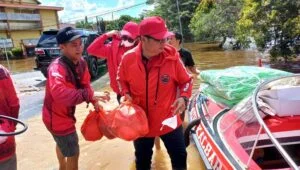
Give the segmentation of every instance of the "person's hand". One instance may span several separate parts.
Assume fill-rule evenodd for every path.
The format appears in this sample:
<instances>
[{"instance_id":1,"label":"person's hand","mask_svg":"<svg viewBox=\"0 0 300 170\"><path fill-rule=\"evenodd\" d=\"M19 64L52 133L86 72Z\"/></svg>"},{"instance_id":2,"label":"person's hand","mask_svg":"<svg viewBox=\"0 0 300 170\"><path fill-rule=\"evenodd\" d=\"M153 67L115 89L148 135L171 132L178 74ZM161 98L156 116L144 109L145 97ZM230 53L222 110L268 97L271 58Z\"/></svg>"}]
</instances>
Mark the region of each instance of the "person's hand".
<instances>
[{"instance_id":1,"label":"person's hand","mask_svg":"<svg viewBox=\"0 0 300 170\"><path fill-rule=\"evenodd\" d=\"M130 94L126 93L125 95L121 97L120 102L121 100L121 103L127 102L131 103L132 101L132 96L131 98Z\"/></svg>"},{"instance_id":2,"label":"person's hand","mask_svg":"<svg viewBox=\"0 0 300 170\"><path fill-rule=\"evenodd\" d=\"M100 112L98 111L103 110L103 106L99 104L99 101L97 100L96 99L93 103L94 108L96 112Z\"/></svg>"},{"instance_id":3,"label":"person's hand","mask_svg":"<svg viewBox=\"0 0 300 170\"><path fill-rule=\"evenodd\" d=\"M183 97L180 97L177 99L176 100L172 105L171 108L173 108L173 112L174 116L176 114L181 114L184 110L185 112L186 107L186 103Z\"/></svg>"},{"instance_id":4,"label":"person's hand","mask_svg":"<svg viewBox=\"0 0 300 170\"><path fill-rule=\"evenodd\" d=\"M105 34L109 37L113 37L115 34L116 36L120 34L118 30L113 30L108 32Z\"/></svg>"},{"instance_id":5,"label":"person's hand","mask_svg":"<svg viewBox=\"0 0 300 170\"><path fill-rule=\"evenodd\" d=\"M96 100L106 103L108 101L110 101L110 93L107 91L106 91L102 94L97 93L99 92L95 93L94 92L94 96L93 99Z\"/></svg>"}]
</instances>

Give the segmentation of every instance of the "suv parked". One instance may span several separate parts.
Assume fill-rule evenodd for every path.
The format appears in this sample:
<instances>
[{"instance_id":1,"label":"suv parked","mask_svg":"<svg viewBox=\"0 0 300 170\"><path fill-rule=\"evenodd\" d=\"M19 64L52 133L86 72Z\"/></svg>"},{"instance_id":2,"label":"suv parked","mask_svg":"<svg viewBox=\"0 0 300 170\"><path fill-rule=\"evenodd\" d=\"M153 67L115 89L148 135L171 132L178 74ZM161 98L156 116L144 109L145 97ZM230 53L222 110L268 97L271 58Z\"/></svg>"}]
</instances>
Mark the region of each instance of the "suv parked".
<instances>
[{"instance_id":1,"label":"suv parked","mask_svg":"<svg viewBox=\"0 0 300 170\"><path fill-rule=\"evenodd\" d=\"M36 66L35 70L40 70L47 79L47 69L51 62L56 58L60 56L60 50L56 41L56 35L58 31L59 30L50 30L48 31L44 31L39 40L37 45L35 49L36 59ZM82 41L84 45L84 47L83 56L87 63L92 78L96 78L98 76L99 72L99 66L106 63L106 60L97 58L94 56L89 55L87 52L87 48L99 35L95 32L79 29L77 30L81 31L84 36L82 37Z\"/></svg>"}]
</instances>

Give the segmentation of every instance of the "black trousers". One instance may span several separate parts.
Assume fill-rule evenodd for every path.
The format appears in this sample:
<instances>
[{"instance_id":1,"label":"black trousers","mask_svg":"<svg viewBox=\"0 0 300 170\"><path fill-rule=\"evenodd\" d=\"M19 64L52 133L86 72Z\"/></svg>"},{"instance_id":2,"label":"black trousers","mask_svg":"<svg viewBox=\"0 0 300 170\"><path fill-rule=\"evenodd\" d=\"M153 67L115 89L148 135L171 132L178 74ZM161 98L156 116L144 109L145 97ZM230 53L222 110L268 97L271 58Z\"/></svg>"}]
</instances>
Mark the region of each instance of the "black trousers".
<instances>
[{"instance_id":1,"label":"black trousers","mask_svg":"<svg viewBox=\"0 0 300 170\"><path fill-rule=\"evenodd\" d=\"M185 170L187 167L187 154L185 144L184 142L183 127L181 126L169 133L161 136L160 137L164 143L165 146L171 159L172 167L173 170ZM151 160L153 152L154 140L156 138L147 138L143 137L145 138L138 138L138 139L134 141L135 154L136 160L136 170L150 170L151 166Z\"/></svg>"}]
</instances>

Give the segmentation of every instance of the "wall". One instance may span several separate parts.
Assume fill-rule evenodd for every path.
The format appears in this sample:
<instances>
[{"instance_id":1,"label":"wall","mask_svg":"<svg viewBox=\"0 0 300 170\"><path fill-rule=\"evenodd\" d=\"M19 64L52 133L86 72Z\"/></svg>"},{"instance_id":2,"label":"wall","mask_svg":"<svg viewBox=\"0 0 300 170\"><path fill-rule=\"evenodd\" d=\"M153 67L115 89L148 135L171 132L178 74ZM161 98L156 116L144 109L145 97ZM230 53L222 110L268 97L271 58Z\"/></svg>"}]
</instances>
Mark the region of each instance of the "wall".
<instances>
[{"instance_id":1,"label":"wall","mask_svg":"<svg viewBox=\"0 0 300 170\"><path fill-rule=\"evenodd\" d=\"M39 38L41 34L40 31L11 31L11 38L13 41L14 47L20 47L21 43L21 40L24 39L32 39L37 38L37 39Z\"/></svg>"},{"instance_id":2,"label":"wall","mask_svg":"<svg viewBox=\"0 0 300 170\"><path fill-rule=\"evenodd\" d=\"M0 38L7 38L7 36L6 32L0 32Z\"/></svg>"},{"instance_id":3,"label":"wall","mask_svg":"<svg viewBox=\"0 0 300 170\"><path fill-rule=\"evenodd\" d=\"M56 12L57 11L51 10L40 10L40 12L42 23L43 28L41 29L44 31L46 31L50 29L58 29L57 19Z\"/></svg>"}]
</instances>

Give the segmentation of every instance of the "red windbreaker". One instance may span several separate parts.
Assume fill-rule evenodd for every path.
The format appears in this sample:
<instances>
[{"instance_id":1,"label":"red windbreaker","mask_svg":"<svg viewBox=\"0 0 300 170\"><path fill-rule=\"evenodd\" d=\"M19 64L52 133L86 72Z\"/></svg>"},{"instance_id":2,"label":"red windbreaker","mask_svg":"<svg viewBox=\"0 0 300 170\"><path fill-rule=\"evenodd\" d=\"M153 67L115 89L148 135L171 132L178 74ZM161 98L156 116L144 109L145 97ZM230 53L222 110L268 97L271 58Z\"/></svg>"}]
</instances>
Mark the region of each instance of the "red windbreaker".
<instances>
[{"instance_id":1,"label":"red windbreaker","mask_svg":"<svg viewBox=\"0 0 300 170\"><path fill-rule=\"evenodd\" d=\"M105 58L107 61L108 70L110 78L110 85L114 92L118 94L120 94L120 92L116 80L118 67L121 61L122 57L123 54L130 49L134 48L132 47L125 47L120 45L121 41L120 37L113 36L113 39L111 43L105 44L105 42L109 37L105 34L104 34L99 37L91 44L88 46L87 50L89 54L100 58Z\"/></svg>"},{"instance_id":2,"label":"red windbreaker","mask_svg":"<svg viewBox=\"0 0 300 170\"><path fill-rule=\"evenodd\" d=\"M18 118L20 105L19 104L19 100L16 93L12 80L7 69L0 65L0 115L10 116L11 117ZM15 139L14 136L9 136L5 142L1 144L0 145L0 162L6 160L10 158L14 155L16 147L15 143ZM12 132L14 129L14 127L12 127ZM10 125L13 126L15 125Z\"/></svg>"},{"instance_id":3,"label":"red windbreaker","mask_svg":"<svg viewBox=\"0 0 300 170\"><path fill-rule=\"evenodd\" d=\"M133 101L143 108L147 114L149 125L149 132L145 137L153 137L165 134L173 130L167 126L162 127L162 121L173 116L171 106L178 96L177 93L179 87L180 92L180 96L190 97L192 88L192 77L189 75L180 59L178 52L172 47L166 44L164 51L157 56L152 57L145 65L142 60L142 55L141 42L137 47L127 52L123 57L123 59L120 65L117 79L119 83L122 94L129 93L133 99ZM179 115L177 115L177 127L181 125L182 123Z\"/></svg>"},{"instance_id":4,"label":"red windbreaker","mask_svg":"<svg viewBox=\"0 0 300 170\"><path fill-rule=\"evenodd\" d=\"M76 89L76 83L75 78L69 67L59 58L58 58L52 62L48 69L48 76L46 84L46 91L43 108L43 121L47 128L50 132L56 135L66 135L71 133L75 131L75 126L76 120L74 115L75 111L75 106L85 101L88 102L92 102L93 90L90 85L90 76L87 65L84 59L82 57L79 62L76 66L76 71L80 80L81 89Z\"/></svg>"}]
</instances>

